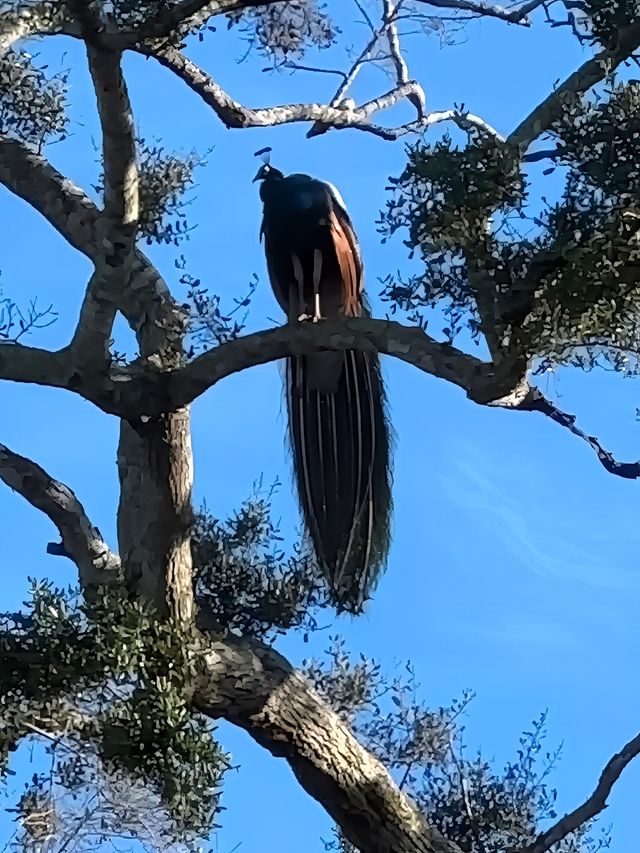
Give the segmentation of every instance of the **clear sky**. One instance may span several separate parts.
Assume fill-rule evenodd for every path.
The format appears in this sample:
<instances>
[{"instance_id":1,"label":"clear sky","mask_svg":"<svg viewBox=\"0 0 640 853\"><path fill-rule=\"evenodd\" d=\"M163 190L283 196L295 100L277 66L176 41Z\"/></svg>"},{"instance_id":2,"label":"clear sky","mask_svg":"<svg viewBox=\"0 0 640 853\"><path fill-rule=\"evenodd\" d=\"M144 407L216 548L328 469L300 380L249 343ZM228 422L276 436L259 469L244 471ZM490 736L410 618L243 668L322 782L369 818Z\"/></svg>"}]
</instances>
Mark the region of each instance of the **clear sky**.
<instances>
[{"instance_id":1,"label":"clear sky","mask_svg":"<svg viewBox=\"0 0 640 853\"><path fill-rule=\"evenodd\" d=\"M541 416L477 407L458 390L405 365L384 359L391 414L396 433L394 538L388 569L365 616L337 619L306 646L293 636L280 645L294 661L326 647L330 634L345 634L353 651L375 656L389 671L397 660L412 659L429 703L445 704L468 687L478 691L467 721L468 741L500 764L516 750L518 735L540 711L549 708L550 746L564 739L564 757L555 776L560 808L572 808L590 793L605 762L637 731L640 714L638 614L640 607L638 485L607 474L586 445ZM190 272L227 300L244 292L253 272L261 281L248 323L253 331L281 320L269 288L258 233L260 214L253 151L273 145L273 162L285 171L307 171L336 183L345 199L362 243L373 310L380 314L378 276L411 269L400 236L382 247L375 223L384 202L386 178L402 170L404 147L349 130L306 141L304 125L268 130L227 131L207 108L166 71L134 55L125 64L140 134L173 149L213 149L187 212L197 228L183 249ZM509 27L497 21L470 24L454 46L442 48L436 36L412 38L406 51L412 74L423 82L430 110L461 103L507 134L555 84L588 56L563 29ZM196 494L217 514L231 509L248 494L257 475L283 480L276 507L289 528L295 519L285 441L280 376L275 363L227 379L193 405ZM1 441L38 462L74 489L109 542L115 546L117 422L75 396L58 391L5 384L0 387ZM321 851L332 826L321 808L300 790L283 760L273 759L243 733L221 724L218 734L242 769L227 776L221 830L213 846L218 851ZM69 340L90 266L23 203L0 189L2 288L16 299L52 302L61 316L57 324L31 337L29 343L56 348ZM543 389L622 460L638 456L637 386L611 373L563 371L543 382ZM326 75L261 73L267 63L258 56L236 64L244 48L223 26L189 51L233 96L250 105L328 99L336 82ZM44 555L46 542L57 537L48 520L6 489L0 489L2 610L16 609L25 596L27 576L48 577L60 584L75 581L71 563ZM97 177L95 105L79 45L57 38L37 46L52 68L72 67L71 138L46 150L54 165L88 190ZM613 853L637 853L636 811L640 766L627 769L615 790L604 823L613 822ZM180 299L175 250L153 247L150 253ZM16 756L13 789L39 765L26 747ZM381 72L370 71L355 90L360 97L389 88ZM367 32L344 17L342 45L359 44ZM0 850L13 831L11 816L0 811ZM345 56L325 54L312 60L335 68ZM119 341L129 345L130 332L119 324Z\"/></svg>"}]
</instances>

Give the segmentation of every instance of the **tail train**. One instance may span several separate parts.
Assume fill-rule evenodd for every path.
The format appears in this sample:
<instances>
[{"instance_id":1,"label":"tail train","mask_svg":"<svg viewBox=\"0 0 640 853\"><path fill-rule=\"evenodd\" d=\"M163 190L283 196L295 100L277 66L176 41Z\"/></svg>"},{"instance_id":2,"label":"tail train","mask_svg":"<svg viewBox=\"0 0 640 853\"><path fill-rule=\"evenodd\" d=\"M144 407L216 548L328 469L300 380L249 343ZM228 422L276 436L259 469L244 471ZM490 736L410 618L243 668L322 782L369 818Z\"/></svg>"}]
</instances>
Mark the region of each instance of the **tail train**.
<instances>
[{"instance_id":1,"label":"tail train","mask_svg":"<svg viewBox=\"0 0 640 853\"><path fill-rule=\"evenodd\" d=\"M389 432L385 413L385 396L378 355L371 352L347 351L289 358L287 362L286 382L289 425L295 476L301 507L317 558L327 577L333 600L338 610L358 613L375 588L386 562L388 552L391 504ZM334 389L328 391L316 377L334 374L338 373ZM322 362L332 362L323 369Z\"/></svg>"}]
</instances>

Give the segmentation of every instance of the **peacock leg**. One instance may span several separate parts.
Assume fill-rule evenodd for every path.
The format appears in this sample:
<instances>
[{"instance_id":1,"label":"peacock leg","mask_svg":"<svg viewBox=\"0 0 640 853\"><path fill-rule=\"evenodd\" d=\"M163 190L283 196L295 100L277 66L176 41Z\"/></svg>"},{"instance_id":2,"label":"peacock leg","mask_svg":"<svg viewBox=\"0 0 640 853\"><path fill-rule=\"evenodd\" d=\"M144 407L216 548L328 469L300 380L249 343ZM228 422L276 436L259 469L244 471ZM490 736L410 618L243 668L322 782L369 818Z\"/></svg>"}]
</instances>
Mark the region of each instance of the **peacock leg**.
<instances>
[{"instance_id":1,"label":"peacock leg","mask_svg":"<svg viewBox=\"0 0 640 853\"><path fill-rule=\"evenodd\" d=\"M322 270L323 255L321 250L317 248L314 251L313 277L314 299L314 307L313 322L317 322L322 319L320 307L320 285Z\"/></svg>"},{"instance_id":2,"label":"peacock leg","mask_svg":"<svg viewBox=\"0 0 640 853\"><path fill-rule=\"evenodd\" d=\"M292 253L292 260L294 275L298 289L298 311L302 313L298 313L298 321L302 322L306 320L311 319L311 315L304 312L305 305L304 290L304 275L302 265L298 256L296 253Z\"/></svg>"}]
</instances>

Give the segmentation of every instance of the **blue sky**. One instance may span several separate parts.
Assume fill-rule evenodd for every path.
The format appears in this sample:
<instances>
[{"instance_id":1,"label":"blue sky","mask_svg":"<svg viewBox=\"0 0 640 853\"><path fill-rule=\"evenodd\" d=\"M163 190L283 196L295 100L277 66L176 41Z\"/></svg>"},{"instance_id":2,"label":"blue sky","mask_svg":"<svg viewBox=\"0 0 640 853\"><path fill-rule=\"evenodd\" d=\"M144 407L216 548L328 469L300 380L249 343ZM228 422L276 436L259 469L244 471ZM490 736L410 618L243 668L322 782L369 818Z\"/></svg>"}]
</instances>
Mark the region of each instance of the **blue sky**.
<instances>
[{"instance_id":1,"label":"blue sky","mask_svg":"<svg viewBox=\"0 0 640 853\"><path fill-rule=\"evenodd\" d=\"M501 763L515 751L518 735L541 710L549 708L550 746L564 739L564 758L555 776L560 808L571 808L589 794L605 762L637 731L640 700L637 672L640 644L636 627L639 604L637 484L609 476L584 444L540 416L475 407L460 391L403 364L384 359L391 414L396 433L394 537L389 566L366 616L340 619L306 646L293 636L281 644L294 661L326 647L329 633L344 633L353 651L372 655L391 670L397 660L412 659L429 703L444 704L468 687L478 691L466 724L469 743ZM188 217L198 226L184 249L190 272L230 302L257 272L261 281L249 320L250 330L267 327L280 316L268 286L258 234L260 214L252 152L266 145L274 146L273 162L286 171L307 171L334 182L345 198L361 240L374 311L380 312L377 276L411 269L400 237L382 247L374 223L384 203L386 178L402 170L404 147L349 130L306 141L304 126L230 132L170 74L134 55L125 64L140 135L161 139L168 149L214 149L201 170ZM430 110L461 103L507 134L554 85L588 56L562 29L508 27L497 21L470 24L456 46L442 49L436 37L411 38L406 51L412 74L423 82ZM257 475L283 480L276 507L290 528L295 520L285 442L279 370L273 363L225 380L193 405L196 494L217 514L229 510L247 495ZM0 389L3 443L37 461L74 489L107 539L115 545L117 422L71 394L4 383ZM271 758L242 733L221 724L219 735L242 769L226 779L222 830L213 843L219 853L233 850L322 851L331 826L322 809L299 789L284 761ZM55 305L61 319L29 341L54 348L67 342L76 320L89 266L21 201L0 190L0 213L3 223L2 280L5 291L21 301L33 296ZM563 371L543 381L543 389L621 459L636 458L640 426L634 417L639 401L635 384L610 373ZM260 56L235 64L244 47L222 27L189 53L238 99L251 105L328 99L336 82L326 75L269 75ZM28 575L72 583L72 565L44 555L46 542L56 537L51 524L6 489L0 491L3 610L16 608L24 598ZM72 66L71 139L46 150L54 165L88 190L98 174L92 140L99 140L93 97L80 46L58 38L37 46L53 68ZM604 823L613 822L613 853L632 853L640 767L631 767L617 784ZM149 252L181 299L174 250L153 247ZM370 70L355 90L362 97L388 88L383 75ZM367 33L346 18L342 43L358 43ZM34 770L27 748L16 756L17 780ZM0 844L14 831L9 817L0 811ZM344 56L324 54L317 62L337 67ZM130 332L120 323L119 343L130 344Z\"/></svg>"}]
</instances>

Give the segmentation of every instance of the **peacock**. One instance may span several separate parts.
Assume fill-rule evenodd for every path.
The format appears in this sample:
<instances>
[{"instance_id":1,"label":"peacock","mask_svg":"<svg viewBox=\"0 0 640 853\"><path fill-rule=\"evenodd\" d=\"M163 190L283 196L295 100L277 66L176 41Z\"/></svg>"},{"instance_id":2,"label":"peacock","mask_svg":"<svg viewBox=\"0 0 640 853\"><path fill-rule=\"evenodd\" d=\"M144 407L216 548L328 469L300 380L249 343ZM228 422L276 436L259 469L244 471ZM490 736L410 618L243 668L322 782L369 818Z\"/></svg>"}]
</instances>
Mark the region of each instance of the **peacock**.
<instances>
[{"instance_id":1,"label":"peacock","mask_svg":"<svg viewBox=\"0 0 640 853\"><path fill-rule=\"evenodd\" d=\"M287 358L285 375L286 395L294 474L302 515L319 564L327 579L332 601L338 610L360 613L385 567L390 541L391 493L390 437L386 414L385 392L377 352L329 351ZM284 174L265 160L254 180L259 181L263 212L260 236L264 243L267 268L274 296L291 323L314 322L340 315L348 317L369 316L363 293L363 259L353 225L340 194L334 186L305 174Z\"/></svg>"}]
</instances>

